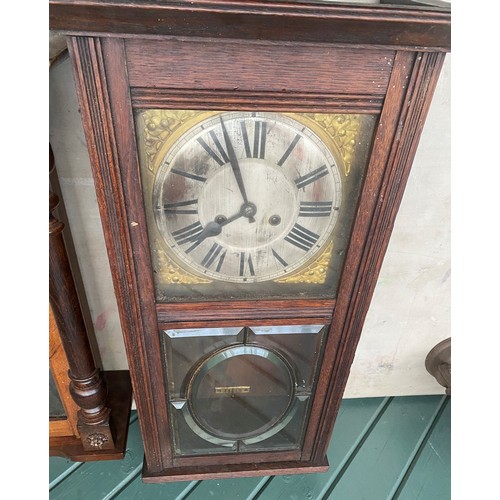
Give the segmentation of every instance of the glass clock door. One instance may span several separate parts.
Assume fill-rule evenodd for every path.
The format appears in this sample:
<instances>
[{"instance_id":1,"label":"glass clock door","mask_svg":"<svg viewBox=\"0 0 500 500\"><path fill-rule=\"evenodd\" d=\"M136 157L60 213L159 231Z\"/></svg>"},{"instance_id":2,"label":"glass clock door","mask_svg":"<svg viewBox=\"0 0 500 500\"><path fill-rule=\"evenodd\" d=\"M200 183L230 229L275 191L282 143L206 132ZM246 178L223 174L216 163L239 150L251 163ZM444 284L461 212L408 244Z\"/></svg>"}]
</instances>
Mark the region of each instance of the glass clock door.
<instances>
[{"instance_id":1,"label":"glass clock door","mask_svg":"<svg viewBox=\"0 0 500 500\"><path fill-rule=\"evenodd\" d=\"M169 387L169 403L176 451L179 455L296 449L300 447L311 398L314 390L314 380L322 348L325 325L296 325L292 326L261 326L167 330L162 333L167 388Z\"/></svg>"}]
</instances>

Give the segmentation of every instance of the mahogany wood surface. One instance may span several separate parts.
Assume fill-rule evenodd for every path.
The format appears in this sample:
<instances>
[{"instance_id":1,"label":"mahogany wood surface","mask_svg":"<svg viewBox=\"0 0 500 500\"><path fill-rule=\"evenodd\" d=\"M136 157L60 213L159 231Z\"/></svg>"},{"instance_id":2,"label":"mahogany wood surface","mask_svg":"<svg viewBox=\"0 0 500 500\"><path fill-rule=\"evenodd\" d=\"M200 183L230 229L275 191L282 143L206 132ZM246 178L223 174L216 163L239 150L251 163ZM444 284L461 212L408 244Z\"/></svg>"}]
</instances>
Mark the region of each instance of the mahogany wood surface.
<instances>
[{"instance_id":1,"label":"mahogany wood surface","mask_svg":"<svg viewBox=\"0 0 500 500\"><path fill-rule=\"evenodd\" d=\"M82 35L69 37L68 41L117 300L145 448L144 480L151 482L246 475L278 474L325 470L325 454L347 378L435 86L449 41L449 13L432 10L384 9L284 2L223 2L208 1L163 3L87 1L51 1L51 27ZM167 108L228 109L255 109L256 102L261 110L289 111L354 110L380 114L336 301L235 301L224 306L212 303L156 304L132 111L152 105ZM224 464L225 456L198 456L189 466L177 467L190 459L173 456L158 330L179 325L199 327L260 321L266 318L274 322L315 320L330 326L300 460L284 461L278 453L239 454L238 464ZM283 80L269 78L275 60ZM298 71L293 72L280 62L298 62ZM245 71L240 56L253 70ZM263 66L265 77L255 70ZM231 75L232 65L241 70ZM200 37L207 37L207 43L200 43ZM224 38L217 45L213 38Z\"/></svg>"},{"instance_id":2,"label":"mahogany wood surface","mask_svg":"<svg viewBox=\"0 0 500 500\"><path fill-rule=\"evenodd\" d=\"M73 377L83 379L95 371L94 359L87 340L85 326L80 311L78 299L72 278L71 270L65 249L62 233L64 225L51 214L59 202L58 196L50 192L49 201L49 294L51 309L54 315L68 359Z\"/></svg>"},{"instance_id":3,"label":"mahogany wood surface","mask_svg":"<svg viewBox=\"0 0 500 500\"><path fill-rule=\"evenodd\" d=\"M393 47L402 50L428 50L449 51L451 42L450 11L420 5L415 9L397 6L340 5L332 3L294 2L267 2L263 0L238 1L206 0L155 2L116 0L50 0L50 29L63 31L75 35L98 35L129 37L196 37L231 38L245 40L288 41L306 43L318 43Z\"/></svg>"},{"instance_id":4,"label":"mahogany wood surface","mask_svg":"<svg viewBox=\"0 0 500 500\"><path fill-rule=\"evenodd\" d=\"M234 454L224 454L191 456L179 456L174 458L173 463L174 468L190 467L189 468L197 467L201 468L212 465L214 466L239 465L246 464L246 469L248 469L250 464L257 464L269 462L298 462L301 458L301 454L300 450L290 450L288 451L260 452L249 452Z\"/></svg>"}]
</instances>

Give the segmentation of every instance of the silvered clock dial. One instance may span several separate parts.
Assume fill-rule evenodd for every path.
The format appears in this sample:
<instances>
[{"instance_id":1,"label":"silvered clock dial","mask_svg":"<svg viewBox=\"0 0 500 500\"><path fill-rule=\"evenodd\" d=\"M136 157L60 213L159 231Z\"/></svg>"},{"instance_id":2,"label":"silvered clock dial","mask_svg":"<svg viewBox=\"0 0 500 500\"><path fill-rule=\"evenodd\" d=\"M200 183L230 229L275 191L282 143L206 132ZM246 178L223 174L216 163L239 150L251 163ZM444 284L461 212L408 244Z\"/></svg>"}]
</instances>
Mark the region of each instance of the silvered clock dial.
<instances>
[{"instance_id":1,"label":"silvered clock dial","mask_svg":"<svg viewBox=\"0 0 500 500\"><path fill-rule=\"evenodd\" d=\"M342 181L338 165L330 150L312 130L299 121L278 113L266 112L228 112L213 115L197 123L182 134L165 154L157 171L152 190L153 213L160 234L168 248L182 266L197 275L229 283L247 283L262 282L287 276L314 259L330 239L342 205Z\"/></svg>"}]
</instances>

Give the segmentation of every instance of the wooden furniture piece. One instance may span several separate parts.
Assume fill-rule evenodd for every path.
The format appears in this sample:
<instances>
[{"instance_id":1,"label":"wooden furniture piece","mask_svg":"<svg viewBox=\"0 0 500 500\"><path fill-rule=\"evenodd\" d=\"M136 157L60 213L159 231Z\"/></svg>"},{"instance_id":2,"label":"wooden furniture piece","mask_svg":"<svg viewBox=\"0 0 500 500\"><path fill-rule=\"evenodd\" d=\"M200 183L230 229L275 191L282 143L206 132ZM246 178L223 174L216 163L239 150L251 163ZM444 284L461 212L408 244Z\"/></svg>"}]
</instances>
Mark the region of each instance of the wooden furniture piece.
<instances>
[{"instance_id":1,"label":"wooden furniture piece","mask_svg":"<svg viewBox=\"0 0 500 500\"><path fill-rule=\"evenodd\" d=\"M132 397L130 376L127 370L103 372L96 366L80 304L63 236L64 224L52 214L59 203L59 197L51 192L49 196L49 356L50 399L49 414L49 454L64 456L76 461L119 459L124 457ZM49 155L50 171L55 169L54 159L51 150Z\"/></svg>"},{"instance_id":2,"label":"wooden furniture piece","mask_svg":"<svg viewBox=\"0 0 500 500\"><path fill-rule=\"evenodd\" d=\"M317 1L217 1L167 2L50 0L50 29L66 33L123 331L144 444L143 481L156 482L222 477L318 472L327 469L326 451L356 348L442 63L450 45L450 11L416 2L346 5Z\"/></svg>"}]
</instances>

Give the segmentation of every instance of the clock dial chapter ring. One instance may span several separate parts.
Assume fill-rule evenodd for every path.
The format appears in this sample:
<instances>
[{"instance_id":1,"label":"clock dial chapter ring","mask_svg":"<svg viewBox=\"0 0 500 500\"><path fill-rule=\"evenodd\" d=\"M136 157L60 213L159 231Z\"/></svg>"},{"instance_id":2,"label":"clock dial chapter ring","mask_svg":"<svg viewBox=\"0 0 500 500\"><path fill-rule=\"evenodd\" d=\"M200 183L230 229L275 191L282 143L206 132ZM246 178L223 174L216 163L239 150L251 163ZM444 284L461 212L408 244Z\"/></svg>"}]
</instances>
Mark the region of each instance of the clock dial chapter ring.
<instances>
[{"instance_id":1,"label":"clock dial chapter ring","mask_svg":"<svg viewBox=\"0 0 500 500\"><path fill-rule=\"evenodd\" d=\"M277 113L228 112L204 120L179 139L166 156L163 164L158 170L154 193L158 229L177 259L195 273L221 281L237 283L250 283L283 277L308 263L327 243L335 225L342 197L339 172L332 154L315 134L302 124Z\"/></svg>"}]
</instances>

